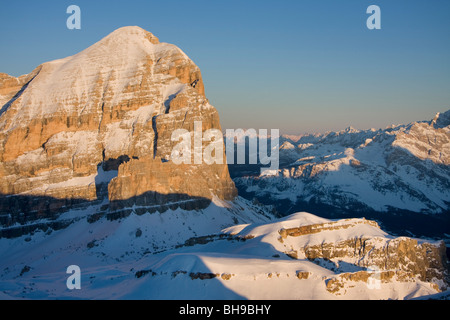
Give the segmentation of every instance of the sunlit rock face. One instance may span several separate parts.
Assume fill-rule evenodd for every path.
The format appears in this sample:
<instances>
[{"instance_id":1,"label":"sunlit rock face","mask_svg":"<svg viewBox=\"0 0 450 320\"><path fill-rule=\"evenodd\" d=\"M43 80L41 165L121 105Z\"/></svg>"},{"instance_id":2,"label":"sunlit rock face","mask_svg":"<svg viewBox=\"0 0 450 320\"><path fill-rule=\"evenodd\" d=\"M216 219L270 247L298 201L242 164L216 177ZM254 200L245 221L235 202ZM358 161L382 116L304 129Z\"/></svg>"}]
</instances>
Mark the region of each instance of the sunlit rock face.
<instances>
[{"instance_id":1,"label":"sunlit rock face","mask_svg":"<svg viewBox=\"0 0 450 320\"><path fill-rule=\"evenodd\" d=\"M192 130L195 121L202 121L204 131L211 129L221 130L218 112L207 101L200 69L176 46L161 42L152 34L138 27L125 27L115 31L97 43L76 55L40 65L31 74L16 78L0 73L0 102L2 106L0 118L0 208L2 225L52 215L57 211L85 201L108 199L119 201L151 192L163 194L178 194L184 199L190 196L198 196L208 200L216 196L222 199L233 199L236 195L235 187L229 176L226 164L193 166L182 169L175 167L171 160L171 150L176 143L171 140L172 133L178 129ZM148 202L144 201L143 205L152 205L150 196ZM109 183L111 192L107 194Z\"/></svg>"}]
</instances>

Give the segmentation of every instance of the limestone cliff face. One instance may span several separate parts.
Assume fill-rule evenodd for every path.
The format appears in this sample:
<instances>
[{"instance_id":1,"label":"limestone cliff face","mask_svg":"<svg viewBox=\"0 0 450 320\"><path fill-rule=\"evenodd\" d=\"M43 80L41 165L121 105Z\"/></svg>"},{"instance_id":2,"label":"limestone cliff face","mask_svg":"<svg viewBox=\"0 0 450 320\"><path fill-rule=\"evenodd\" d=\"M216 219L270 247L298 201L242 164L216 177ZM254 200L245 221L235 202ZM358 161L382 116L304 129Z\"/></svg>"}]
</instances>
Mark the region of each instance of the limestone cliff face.
<instances>
[{"instance_id":1,"label":"limestone cliff face","mask_svg":"<svg viewBox=\"0 0 450 320\"><path fill-rule=\"evenodd\" d=\"M447 289L450 278L445 245L444 241L435 243L404 237L394 238L382 232L376 222L363 219L349 219L333 222L315 224L279 230L280 237L279 241L287 248L286 254L295 259L307 259L337 271L343 271L351 266L356 272L344 272L329 281L327 285L327 290L333 293L339 292L346 281L362 281L366 283L370 280L376 280L387 283L394 278L398 281L412 281L416 278L424 282L432 283L436 288Z\"/></svg>"},{"instance_id":2,"label":"limestone cliff face","mask_svg":"<svg viewBox=\"0 0 450 320\"><path fill-rule=\"evenodd\" d=\"M213 128L221 130L218 114L205 97L204 85L199 68L176 46L160 42L153 34L137 27L126 27L117 30L89 48L71 57L42 64L30 74L16 79L4 74L0 74L0 101L3 107L0 116L0 211L2 223L7 225L22 220L18 218L21 213L31 219L50 216L56 210L84 201L91 201L107 197L107 186L115 175L119 174L110 187L110 199L114 201L125 200L149 192L200 196L210 200L214 195L224 199L233 199L237 192L229 176L226 164L177 169L170 160L170 151L173 146L171 135L174 130L183 128L190 129L195 121L202 121L204 130ZM162 186L162 180L168 185Z\"/></svg>"}]
</instances>

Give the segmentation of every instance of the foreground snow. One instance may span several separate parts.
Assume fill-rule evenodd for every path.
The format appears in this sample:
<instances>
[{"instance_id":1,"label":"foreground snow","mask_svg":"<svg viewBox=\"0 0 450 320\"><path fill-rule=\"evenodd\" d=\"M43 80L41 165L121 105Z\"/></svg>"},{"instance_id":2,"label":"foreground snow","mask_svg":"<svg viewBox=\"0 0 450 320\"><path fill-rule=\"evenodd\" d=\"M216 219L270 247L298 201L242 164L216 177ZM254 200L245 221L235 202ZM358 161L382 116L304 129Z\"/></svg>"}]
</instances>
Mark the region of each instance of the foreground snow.
<instances>
[{"instance_id":1,"label":"foreground snow","mask_svg":"<svg viewBox=\"0 0 450 320\"><path fill-rule=\"evenodd\" d=\"M365 236L388 241L392 238L376 226L361 219L338 221L327 220L307 213L300 213L278 220L240 198L236 203L215 201L208 209L196 212L170 211L160 214L131 215L119 221L109 221L104 218L89 224L85 218L75 222L66 229L45 233L41 231L33 235L14 239L0 239L0 299L194 299L407 299L430 295L438 292L432 284L415 279L407 282L394 280L374 287L369 283L360 281L347 281L341 291L331 292L329 282L344 272L355 272L363 269L342 262L340 267L336 269L301 256L294 260L285 254L292 248ZM333 227L310 235L280 241L280 230L318 224ZM81 290L69 291L66 286L67 277L66 270L69 265L79 265L82 275Z\"/></svg>"}]
</instances>

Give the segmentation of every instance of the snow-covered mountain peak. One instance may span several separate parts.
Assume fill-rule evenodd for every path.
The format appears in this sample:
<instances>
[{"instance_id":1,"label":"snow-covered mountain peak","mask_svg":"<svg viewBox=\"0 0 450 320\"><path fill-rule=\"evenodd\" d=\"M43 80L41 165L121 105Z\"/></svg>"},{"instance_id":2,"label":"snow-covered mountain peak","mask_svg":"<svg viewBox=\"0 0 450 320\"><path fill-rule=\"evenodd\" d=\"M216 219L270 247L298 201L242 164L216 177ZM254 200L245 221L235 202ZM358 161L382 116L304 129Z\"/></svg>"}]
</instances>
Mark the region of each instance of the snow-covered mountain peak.
<instances>
[{"instance_id":1,"label":"snow-covered mountain peak","mask_svg":"<svg viewBox=\"0 0 450 320\"><path fill-rule=\"evenodd\" d=\"M287 141L285 141L280 148L280 149L287 150L291 150L295 149L295 146L291 143Z\"/></svg>"},{"instance_id":2,"label":"snow-covered mountain peak","mask_svg":"<svg viewBox=\"0 0 450 320\"><path fill-rule=\"evenodd\" d=\"M102 61L111 64L117 64L118 62L142 57L142 54L153 54L159 49L164 49L175 48L175 46L165 43L161 43L157 37L151 33L137 26L131 27L123 27L114 31L93 45L73 57L82 56L84 59L86 56L99 55L108 55L107 61ZM113 55L109 54L114 51ZM127 53L126 57L122 56Z\"/></svg>"},{"instance_id":3,"label":"snow-covered mountain peak","mask_svg":"<svg viewBox=\"0 0 450 320\"><path fill-rule=\"evenodd\" d=\"M180 83L190 84L194 81L201 82L196 86L199 92L203 95L203 86L198 67L188 58L184 52L175 45L159 42L158 38L151 33L139 27L123 27L113 32L88 48L72 56L44 63L34 70L34 76L23 91L14 101L10 101L3 109L14 116L13 124L27 126L26 121L38 117L52 116L56 113L98 113L103 103L107 105L129 105L129 101L134 98L137 92L142 95L140 105L150 104L161 94L154 87L159 84L165 85L174 80ZM153 88L144 86L151 84Z\"/></svg>"},{"instance_id":4,"label":"snow-covered mountain peak","mask_svg":"<svg viewBox=\"0 0 450 320\"><path fill-rule=\"evenodd\" d=\"M344 133L356 133L360 132L359 130L351 126L347 127L344 131Z\"/></svg>"},{"instance_id":5,"label":"snow-covered mountain peak","mask_svg":"<svg viewBox=\"0 0 450 320\"><path fill-rule=\"evenodd\" d=\"M154 44L159 44L159 39L150 32L145 30L140 27L136 26L125 26L114 31L104 38L104 40L109 39L120 39L121 41L126 40L132 39L133 38L145 38Z\"/></svg>"},{"instance_id":6,"label":"snow-covered mountain peak","mask_svg":"<svg viewBox=\"0 0 450 320\"><path fill-rule=\"evenodd\" d=\"M59 201L58 208L69 207L73 198L79 201L98 201L106 197L118 206L139 197L147 204L154 205L157 199L144 196L149 192L174 195L171 199L160 200L158 204L170 202L183 203L187 196L195 197L204 206L213 195L223 199L234 198L236 191L225 164L196 170L183 170L168 160L175 144L171 137L174 130L182 128L187 130L193 127L195 121L202 121L204 130L213 129L221 130L217 111L207 101L200 69L175 45L160 42L154 35L138 27L125 27L111 33L90 47L72 56L42 64L23 81L4 75L0 75L0 91L7 84L7 95L0 97L0 101L7 101L0 111L0 194L37 198L36 202ZM0 215L15 212L8 198L0 198ZM124 181L130 177L143 177L147 175L162 181ZM125 169L127 161L133 167L128 175L120 176L120 165ZM108 174L109 180L94 177L102 176L103 171L115 171L117 180ZM185 177L189 184L170 181L178 175ZM34 208L17 208L17 212L38 212ZM52 207L43 210L49 214L56 209ZM110 190L106 187L115 181L119 181ZM209 186L210 181L219 185ZM224 195L219 194L222 190L227 190Z\"/></svg>"}]
</instances>

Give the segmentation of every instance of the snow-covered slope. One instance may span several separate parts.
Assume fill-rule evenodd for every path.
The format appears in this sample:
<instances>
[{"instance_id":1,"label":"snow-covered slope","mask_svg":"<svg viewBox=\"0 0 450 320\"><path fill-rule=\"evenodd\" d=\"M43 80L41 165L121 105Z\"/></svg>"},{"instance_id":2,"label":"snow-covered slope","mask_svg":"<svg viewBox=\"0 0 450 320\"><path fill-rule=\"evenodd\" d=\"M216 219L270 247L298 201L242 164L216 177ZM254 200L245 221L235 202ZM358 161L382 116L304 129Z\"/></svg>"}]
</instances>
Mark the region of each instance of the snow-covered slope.
<instances>
[{"instance_id":1,"label":"snow-covered slope","mask_svg":"<svg viewBox=\"0 0 450 320\"><path fill-rule=\"evenodd\" d=\"M9 119L14 126L24 125L29 119L38 118L44 118L57 112L71 114L98 112L98 102L97 96L99 92L108 97L108 103L113 105L136 99L136 95L132 88L136 86L141 86L147 82L162 82L170 79L156 72L146 73L147 62L162 59L162 64L152 68L161 69L168 69L173 62L162 58L175 55L190 61L188 57L175 45L160 42L154 35L138 27L125 27L117 30L90 47L75 55L61 59L44 63L36 69L36 81L31 82L22 95L19 103L11 105L15 112L14 117ZM151 97L149 93L144 91L146 95L139 98L144 99L152 99L159 97L160 93L154 89L155 97ZM168 90L169 95L175 93Z\"/></svg>"},{"instance_id":2,"label":"snow-covered slope","mask_svg":"<svg viewBox=\"0 0 450 320\"><path fill-rule=\"evenodd\" d=\"M0 299L14 298L41 299L286 299L406 299L435 294L446 287L445 263L442 259L442 243L431 243L407 238L395 239L384 232L373 222L360 219L332 221L306 213L298 213L277 221L242 199L232 203L220 201L201 212L170 211L160 214L131 215L118 221L80 219L63 230L48 232L41 231L29 236L12 239L0 239ZM81 270L81 290L70 291L66 286L66 268L77 264ZM364 242L364 248L358 245Z\"/></svg>"}]
</instances>

